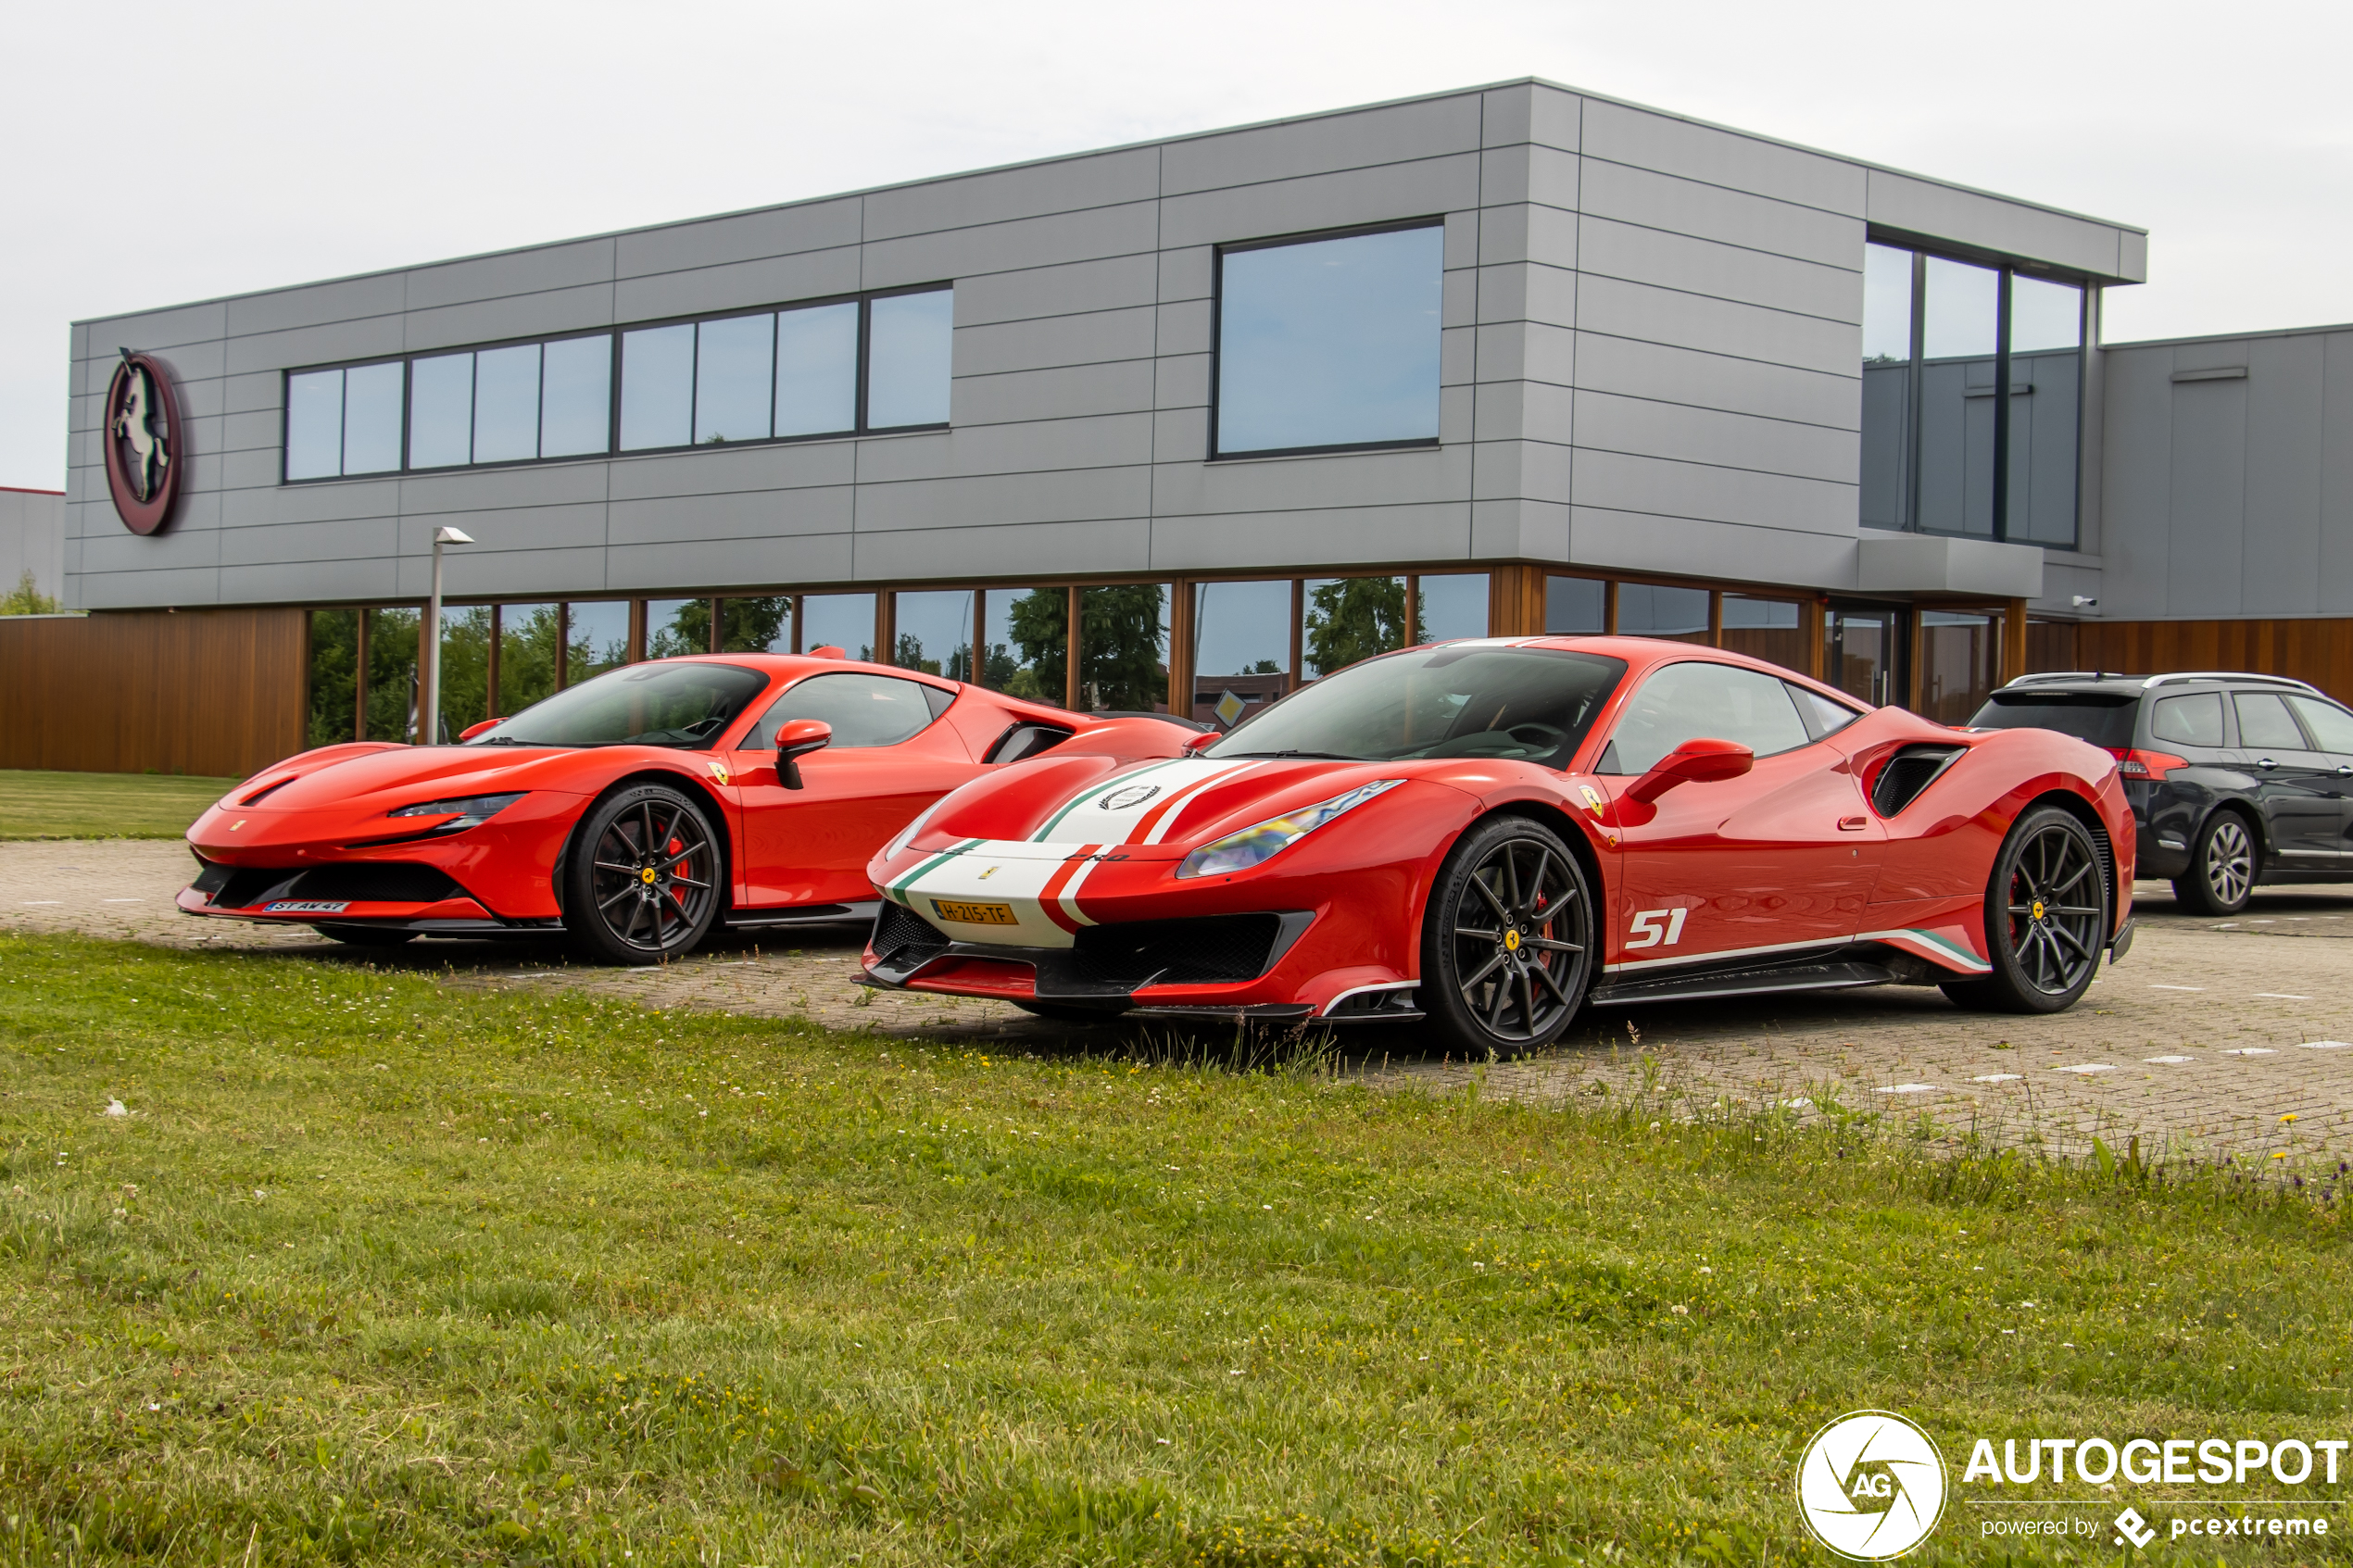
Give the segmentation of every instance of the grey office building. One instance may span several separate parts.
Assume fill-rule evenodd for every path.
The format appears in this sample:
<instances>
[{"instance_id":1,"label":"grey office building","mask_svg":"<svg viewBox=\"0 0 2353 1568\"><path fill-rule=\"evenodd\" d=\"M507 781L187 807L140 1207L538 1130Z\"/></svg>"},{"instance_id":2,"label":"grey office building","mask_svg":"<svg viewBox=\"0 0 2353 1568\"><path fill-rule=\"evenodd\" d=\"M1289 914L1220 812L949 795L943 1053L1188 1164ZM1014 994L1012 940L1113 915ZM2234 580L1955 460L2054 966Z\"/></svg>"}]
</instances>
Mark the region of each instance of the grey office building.
<instances>
[{"instance_id":1,"label":"grey office building","mask_svg":"<svg viewBox=\"0 0 2353 1568\"><path fill-rule=\"evenodd\" d=\"M2005 674L2124 648L2353 611L2353 538L2345 527L2343 333L2100 347L2102 291L2145 279L2144 231L1533 81L1523 81L76 324L64 594L77 608L302 617L299 739L403 734L432 534L454 525L444 655L451 723L506 710L618 661L684 649L837 646L1089 706L1235 714L1348 659L1417 637L1611 629L1738 647L1955 720ZM168 364L184 409L185 491L169 527L143 537L118 521L103 470L103 397L124 346Z\"/></svg>"}]
</instances>

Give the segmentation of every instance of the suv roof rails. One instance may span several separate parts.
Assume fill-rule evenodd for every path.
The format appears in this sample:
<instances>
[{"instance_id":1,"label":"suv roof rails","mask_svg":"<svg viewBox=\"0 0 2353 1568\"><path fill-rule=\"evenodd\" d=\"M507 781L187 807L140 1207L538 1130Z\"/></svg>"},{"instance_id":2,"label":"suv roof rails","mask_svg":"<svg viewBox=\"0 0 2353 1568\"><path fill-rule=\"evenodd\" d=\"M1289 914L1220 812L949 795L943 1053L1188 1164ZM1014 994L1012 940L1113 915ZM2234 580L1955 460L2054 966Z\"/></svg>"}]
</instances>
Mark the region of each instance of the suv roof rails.
<instances>
[{"instance_id":1,"label":"suv roof rails","mask_svg":"<svg viewBox=\"0 0 2353 1568\"><path fill-rule=\"evenodd\" d=\"M2318 688L2306 682L2286 677L2241 671L2180 671L2151 676L2144 684L2144 689L2178 682L2217 680L2246 682L2294 689L2318 696L2322 695Z\"/></svg>"},{"instance_id":2,"label":"suv roof rails","mask_svg":"<svg viewBox=\"0 0 2353 1568\"><path fill-rule=\"evenodd\" d=\"M2006 684L2005 688L2073 680L2127 680L2139 678L2114 671L2086 671L2036 672L2021 675Z\"/></svg>"}]
</instances>

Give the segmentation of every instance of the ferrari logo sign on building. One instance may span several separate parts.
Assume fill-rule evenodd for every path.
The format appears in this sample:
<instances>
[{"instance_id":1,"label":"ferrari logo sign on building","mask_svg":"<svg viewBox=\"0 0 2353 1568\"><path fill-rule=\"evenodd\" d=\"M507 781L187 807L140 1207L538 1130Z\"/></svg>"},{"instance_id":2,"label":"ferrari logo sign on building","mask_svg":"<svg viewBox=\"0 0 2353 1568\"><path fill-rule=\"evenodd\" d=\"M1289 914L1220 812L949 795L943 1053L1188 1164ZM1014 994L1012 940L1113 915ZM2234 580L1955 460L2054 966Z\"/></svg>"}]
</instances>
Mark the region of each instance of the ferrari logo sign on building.
<instances>
[{"instance_id":1,"label":"ferrari logo sign on building","mask_svg":"<svg viewBox=\"0 0 2353 1568\"><path fill-rule=\"evenodd\" d=\"M153 534L166 523L177 496L185 458L179 409L169 375L158 360L126 348L107 387L101 437L107 482L114 506L124 525L136 534Z\"/></svg>"}]
</instances>

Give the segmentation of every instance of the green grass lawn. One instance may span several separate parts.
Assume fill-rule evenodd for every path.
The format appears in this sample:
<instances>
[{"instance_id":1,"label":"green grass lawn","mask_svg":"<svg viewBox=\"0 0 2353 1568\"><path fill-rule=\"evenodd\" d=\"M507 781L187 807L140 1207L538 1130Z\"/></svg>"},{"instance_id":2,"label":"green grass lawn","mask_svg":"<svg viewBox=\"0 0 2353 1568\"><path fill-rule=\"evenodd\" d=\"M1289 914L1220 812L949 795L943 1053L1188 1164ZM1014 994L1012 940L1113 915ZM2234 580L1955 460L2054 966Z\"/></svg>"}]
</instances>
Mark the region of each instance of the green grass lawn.
<instances>
[{"instance_id":1,"label":"green grass lawn","mask_svg":"<svg viewBox=\"0 0 2353 1568\"><path fill-rule=\"evenodd\" d=\"M190 954L67 939L0 939L0 1562L731 1564L1828 1562L1803 1539L1789 1496L1795 1456L1824 1419L1862 1405L1899 1408L1938 1433L1959 1482L1961 1435L2342 1436L2352 1263L2332 1203L2216 1180L1927 1158L1863 1126L1802 1129L1752 1117L1685 1125L1601 1100L1570 1111L1366 1090L1319 1073L927 1047L775 1022L673 1013L535 988L475 991L354 964ZM1957 1506L1914 1562L1993 1561L1974 1514ZM2100 1547L2029 1547L2006 1561L2113 1561ZM2277 1547L2223 1543L2231 1561L2291 1562ZM2343 1526L2293 1559L2342 1556Z\"/></svg>"},{"instance_id":2,"label":"green grass lawn","mask_svg":"<svg viewBox=\"0 0 2353 1568\"><path fill-rule=\"evenodd\" d=\"M0 770L0 840L70 838L175 838L181 836L196 816L220 797L237 780L170 775Z\"/></svg>"}]
</instances>

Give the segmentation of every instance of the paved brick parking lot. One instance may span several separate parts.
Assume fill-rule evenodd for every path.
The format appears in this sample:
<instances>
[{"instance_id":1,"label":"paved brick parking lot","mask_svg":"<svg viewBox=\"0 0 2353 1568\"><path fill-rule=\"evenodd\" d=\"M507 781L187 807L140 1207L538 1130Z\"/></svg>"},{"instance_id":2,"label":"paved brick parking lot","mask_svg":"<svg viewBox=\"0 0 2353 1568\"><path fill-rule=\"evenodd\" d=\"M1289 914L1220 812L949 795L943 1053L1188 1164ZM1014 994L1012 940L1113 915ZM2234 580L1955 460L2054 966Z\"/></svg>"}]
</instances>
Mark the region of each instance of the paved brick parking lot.
<instances>
[{"instance_id":1,"label":"paved brick parking lot","mask_svg":"<svg viewBox=\"0 0 2353 1568\"><path fill-rule=\"evenodd\" d=\"M2237 922L2211 922L2177 914L2164 884L2140 884L2141 935L2125 964L2105 970L2086 1003L2057 1018L1992 1017L1958 1011L1931 988L1881 987L1807 997L1654 1007L1588 1017L1564 1047L1528 1062L1473 1066L1428 1053L1409 1025L1345 1035L1346 1071L1390 1086L1463 1087L1541 1100L1650 1093L1688 1115L1713 1106L1793 1105L1801 1116L1869 1110L1915 1123L1925 1138L2030 1144L2079 1154L2096 1135L2120 1150L2135 1135L2151 1158L2170 1150L2263 1159L2284 1151L2294 1164L2353 1155L2353 886L2263 891ZM459 985L559 985L633 997L649 1005L706 1007L753 1015L800 1016L845 1028L1057 1051L1121 1036L1043 1022L1001 1003L876 993L856 985L857 935L808 933L780 949L774 937L720 939L692 960L654 970L619 971L573 966L559 944L422 943L366 954L293 931L182 917L170 903L191 865L181 845L127 840L0 844L0 924L221 950L289 952L440 972Z\"/></svg>"}]
</instances>

